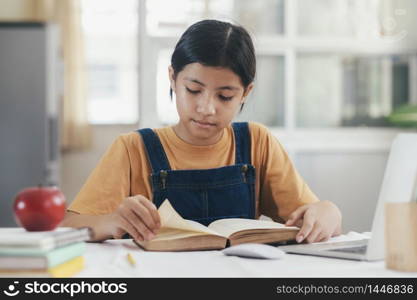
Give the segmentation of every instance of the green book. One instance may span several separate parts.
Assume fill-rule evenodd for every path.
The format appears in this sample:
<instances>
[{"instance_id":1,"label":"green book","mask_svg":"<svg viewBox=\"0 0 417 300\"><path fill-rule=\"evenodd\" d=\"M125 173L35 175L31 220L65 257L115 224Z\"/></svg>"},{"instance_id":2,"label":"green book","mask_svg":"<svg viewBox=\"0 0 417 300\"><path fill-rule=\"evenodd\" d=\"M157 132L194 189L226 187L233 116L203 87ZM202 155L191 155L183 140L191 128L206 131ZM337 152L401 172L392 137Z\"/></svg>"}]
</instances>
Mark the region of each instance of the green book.
<instances>
[{"instance_id":1,"label":"green book","mask_svg":"<svg viewBox=\"0 0 417 300\"><path fill-rule=\"evenodd\" d=\"M13 248L8 248L6 252L5 249L0 249L0 268L6 270L29 269L47 269L63 263L71 259L84 254L86 246L84 242L78 242L80 243L75 243L48 251L39 249L35 249Z\"/></svg>"}]
</instances>

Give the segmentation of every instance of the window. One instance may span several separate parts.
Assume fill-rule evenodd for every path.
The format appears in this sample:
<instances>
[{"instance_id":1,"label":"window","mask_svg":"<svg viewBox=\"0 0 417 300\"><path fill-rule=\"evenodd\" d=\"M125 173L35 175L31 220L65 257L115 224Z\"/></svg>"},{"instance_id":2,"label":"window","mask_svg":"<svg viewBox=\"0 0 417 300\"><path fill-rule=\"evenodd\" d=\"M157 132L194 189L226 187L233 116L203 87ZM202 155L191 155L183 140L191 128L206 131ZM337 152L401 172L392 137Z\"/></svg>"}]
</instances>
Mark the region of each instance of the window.
<instances>
[{"instance_id":1,"label":"window","mask_svg":"<svg viewBox=\"0 0 417 300\"><path fill-rule=\"evenodd\" d=\"M177 122L179 118L176 110L175 101L175 96L174 92L172 100L169 96L169 90L170 86L168 74L168 66L170 65L171 49L161 49L158 55L157 62L157 77L156 81L157 87L157 107L158 117L162 124L173 124Z\"/></svg>"},{"instance_id":2,"label":"window","mask_svg":"<svg viewBox=\"0 0 417 300\"><path fill-rule=\"evenodd\" d=\"M179 37L186 28L191 24L203 18L214 17L220 19L229 17L233 12L233 0L178 0L174 1L158 0L146 0L146 19L147 33L152 36L167 36L167 35Z\"/></svg>"},{"instance_id":3,"label":"window","mask_svg":"<svg viewBox=\"0 0 417 300\"><path fill-rule=\"evenodd\" d=\"M242 121L249 120L258 122L272 126L281 127L284 125L285 101L284 96L284 57L280 56L261 56L257 58L257 74L255 80L256 82L254 88L250 94L243 109L237 117L237 121Z\"/></svg>"},{"instance_id":4,"label":"window","mask_svg":"<svg viewBox=\"0 0 417 300\"><path fill-rule=\"evenodd\" d=\"M138 63L138 23L139 13L138 0L125 0L121 1L111 0L82 0L82 26L84 34L86 62L88 109L88 115L90 123L97 124L132 124L138 121Z\"/></svg>"},{"instance_id":5,"label":"window","mask_svg":"<svg viewBox=\"0 0 417 300\"><path fill-rule=\"evenodd\" d=\"M379 126L390 126L386 118L395 109L410 102L409 90L409 57L405 55L399 56L351 56L332 54L325 55L307 54L298 56L297 63L297 82L299 86L296 101L297 105L296 116L296 123L298 127ZM321 70L321 75L317 77L317 70ZM314 82L311 78L315 78Z\"/></svg>"},{"instance_id":6,"label":"window","mask_svg":"<svg viewBox=\"0 0 417 300\"><path fill-rule=\"evenodd\" d=\"M218 18L242 24L252 34L257 54L257 75L254 89L243 111L236 119L258 121L270 126L285 129L363 127L387 127L392 126L387 120L387 116L403 104L417 103L416 89L412 83L417 79L417 45L410 43L415 22L410 12L416 7L415 0L269 0L264 1L234 0L223 1L211 0L184 0L174 3L184 9L167 8L167 1L147 0L145 13L147 41L157 50L157 84L153 87L157 96L157 115L162 124L171 124L177 121L175 105L170 99L167 68L174 46L180 35L189 25L202 18Z\"/></svg>"}]
</instances>

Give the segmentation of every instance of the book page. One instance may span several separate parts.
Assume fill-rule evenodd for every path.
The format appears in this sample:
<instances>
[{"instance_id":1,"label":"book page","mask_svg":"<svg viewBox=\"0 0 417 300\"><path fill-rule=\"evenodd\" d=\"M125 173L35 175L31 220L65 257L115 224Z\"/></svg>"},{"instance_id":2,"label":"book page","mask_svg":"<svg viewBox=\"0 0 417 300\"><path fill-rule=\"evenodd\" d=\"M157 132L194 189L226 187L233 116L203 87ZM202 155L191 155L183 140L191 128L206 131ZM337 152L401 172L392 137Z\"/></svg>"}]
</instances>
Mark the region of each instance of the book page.
<instances>
[{"instance_id":1,"label":"book page","mask_svg":"<svg viewBox=\"0 0 417 300\"><path fill-rule=\"evenodd\" d=\"M161 228L168 228L177 229L185 231L205 233L221 236L222 235L197 222L191 220L187 220L181 217L175 210L170 203L167 198L161 205L158 210L161 220Z\"/></svg>"},{"instance_id":2,"label":"book page","mask_svg":"<svg viewBox=\"0 0 417 300\"><path fill-rule=\"evenodd\" d=\"M153 242L161 240L175 240L183 238L188 238L194 236L201 235L205 235L205 233L197 232L193 232L176 229L164 227L160 231L159 230L157 236L151 241Z\"/></svg>"},{"instance_id":3,"label":"book page","mask_svg":"<svg viewBox=\"0 0 417 300\"><path fill-rule=\"evenodd\" d=\"M287 230L299 229L298 227L286 226L283 224L271 221L256 220L252 219L234 218L230 218L226 219L222 219L213 222L207 227L221 234L226 237L228 237L234 233L240 231L244 230L261 229L280 229Z\"/></svg>"}]
</instances>

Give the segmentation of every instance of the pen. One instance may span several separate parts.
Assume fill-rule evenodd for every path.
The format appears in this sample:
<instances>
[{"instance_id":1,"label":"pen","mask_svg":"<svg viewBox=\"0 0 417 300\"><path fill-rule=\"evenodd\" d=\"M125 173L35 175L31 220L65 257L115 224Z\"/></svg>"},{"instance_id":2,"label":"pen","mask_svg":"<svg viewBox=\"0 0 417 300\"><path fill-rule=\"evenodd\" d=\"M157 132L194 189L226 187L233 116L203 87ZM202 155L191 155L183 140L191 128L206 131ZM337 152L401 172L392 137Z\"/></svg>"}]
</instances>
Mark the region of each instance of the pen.
<instances>
[{"instance_id":1,"label":"pen","mask_svg":"<svg viewBox=\"0 0 417 300\"><path fill-rule=\"evenodd\" d=\"M132 253L127 253L127 259L132 266L135 266L136 265L136 261L135 260L131 254Z\"/></svg>"}]
</instances>

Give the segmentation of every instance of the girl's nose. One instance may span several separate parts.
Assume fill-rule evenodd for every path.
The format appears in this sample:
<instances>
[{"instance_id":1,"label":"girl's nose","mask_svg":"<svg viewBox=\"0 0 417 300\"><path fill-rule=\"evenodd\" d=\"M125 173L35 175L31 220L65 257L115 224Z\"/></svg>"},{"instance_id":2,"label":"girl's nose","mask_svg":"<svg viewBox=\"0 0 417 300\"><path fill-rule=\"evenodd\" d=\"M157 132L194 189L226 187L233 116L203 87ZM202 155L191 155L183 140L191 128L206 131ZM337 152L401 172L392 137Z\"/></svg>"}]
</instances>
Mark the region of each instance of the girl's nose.
<instances>
[{"instance_id":1,"label":"girl's nose","mask_svg":"<svg viewBox=\"0 0 417 300\"><path fill-rule=\"evenodd\" d=\"M211 97L207 97L207 98L202 99L199 101L198 101L196 109L197 113L199 113L205 115L213 115L215 114L215 110L214 101Z\"/></svg>"}]
</instances>

